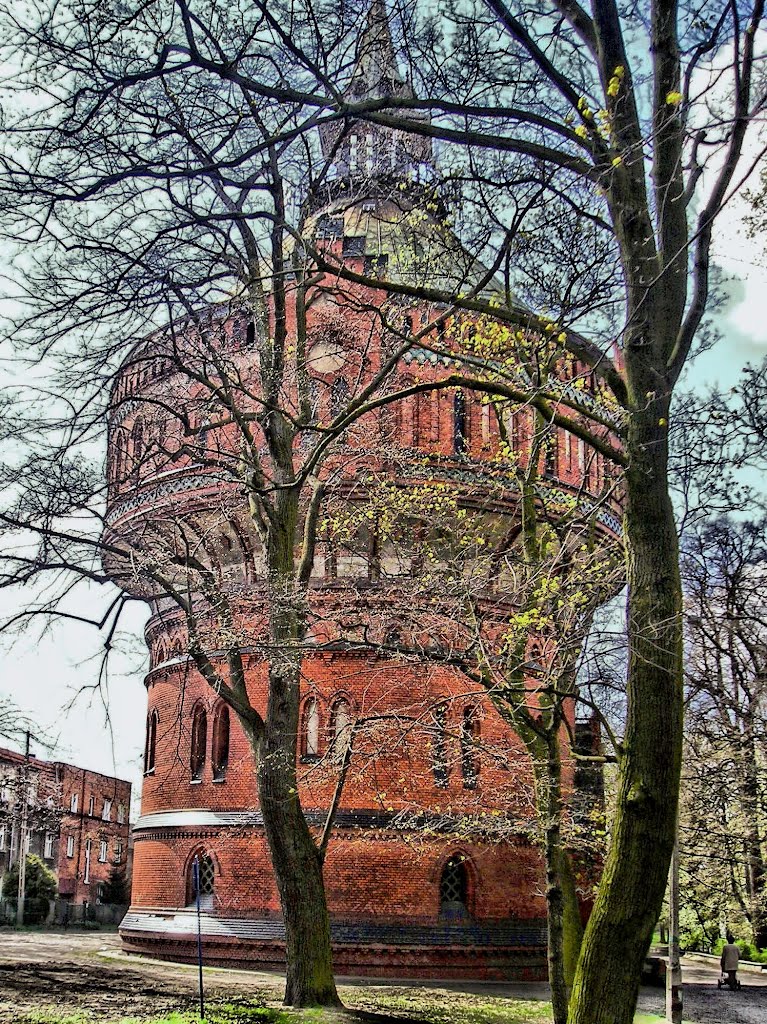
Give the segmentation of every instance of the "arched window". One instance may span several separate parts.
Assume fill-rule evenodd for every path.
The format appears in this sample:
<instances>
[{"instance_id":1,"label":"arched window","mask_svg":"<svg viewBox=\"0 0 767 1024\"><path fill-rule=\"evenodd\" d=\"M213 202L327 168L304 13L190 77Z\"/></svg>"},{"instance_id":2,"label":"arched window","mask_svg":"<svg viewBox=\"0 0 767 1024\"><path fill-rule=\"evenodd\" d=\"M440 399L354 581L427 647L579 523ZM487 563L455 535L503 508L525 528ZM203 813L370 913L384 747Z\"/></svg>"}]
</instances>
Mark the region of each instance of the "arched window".
<instances>
[{"instance_id":1,"label":"arched window","mask_svg":"<svg viewBox=\"0 0 767 1024\"><path fill-rule=\"evenodd\" d=\"M457 389L454 394L453 407L453 445L455 454L463 454L467 451L468 433L468 411L466 397L462 389Z\"/></svg>"},{"instance_id":2,"label":"arched window","mask_svg":"<svg viewBox=\"0 0 767 1024\"><path fill-rule=\"evenodd\" d=\"M331 708L329 726L329 741L333 757L340 760L344 755L351 738L352 722L351 706L346 698L341 697L334 702Z\"/></svg>"},{"instance_id":3,"label":"arched window","mask_svg":"<svg viewBox=\"0 0 767 1024\"><path fill-rule=\"evenodd\" d=\"M144 454L144 428L142 418L137 418L133 425L131 433L131 440L133 464L132 473L137 476Z\"/></svg>"},{"instance_id":4,"label":"arched window","mask_svg":"<svg viewBox=\"0 0 767 1024\"><path fill-rule=\"evenodd\" d=\"M191 734L190 766L191 778L196 781L202 779L206 758L207 736L207 717L204 707L198 703L193 710Z\"/></svg>"},{"instance_id":5,"label":"arched window","mask_svg":"<svg viewBox=\"0 0 767 1024\"><path fill-rule=\"evenodd\" d=\"M156 750L157 732L159 720L158 712L153 709L147 719L146 738L144 758L144 775L153 774L155 769Z\"/></svg>"},{"instance_id":6,"label":"arched window","mask_svg":"<svg viewBox=\"0 0 767 1024\"><path fill-rule=\"evenodd\" d=\"M449 769L447 751L447 708L444 704L435 708L433 712L434 732L432 744L433 756L433 772L436 785L440 787L447 787L449 779Z\"/></svg>"},{"instance_id":7,"label":"arched window","mask_svg":"<svg viewBox=\"0 0 767 1024\"><path fill-rule=\"evenodd\" d=\"M559 467L559 463L558 428L552 426L547 437L544 452L544 474L550 477L558 475Z\"/></svg>"},{"instance_id":8,"label":"arched window","mask_svg":"<svg viewBox=\"0 0 767 1024\"><path fill-rule=\"evenodd\" d=\"M334 418L344 412L348 404L349 398L349 386L346 380L342 377L338 377L333 382L331 386L330 405L331 416Z\"/></svg>"},{"instance_id":9,"label":"arched window","mask_svg":"<svg viewBox=\"0 0 767 1024\"><path fill-rule=\"evenodd\" d=\"M318 383L315 379L310 379L308 383L308 401L310 413L310 421L313 423L317 421L319 417L320 407L320 389Z\"/></svg>"},{"instance_id":10,"label":"arched window","mask_svg":"<svg viewBox=\"0 0 767 1024\"><path fill-rule=\"evenodd\" d=\"M480 724L476 709L471 706L464 709L461 725L460 741L463 784L464 789L472 789L476 788L479 771L479 750L478 745L480 737Z\"/></svg>"},{"instance_id":11,"label":"arched window","mask_svg":"<svg viewBox=\"0 0 767 1024\"><path fill-rule=\"evenodd\" d=\"M122 427L119 427L116 434L115 476L115 482L118 487L124 483L126 477L127 463L127 455L128 443L126 435Z\"/></svg>"},{"instance_id":12,"label":"arched window","mask_svg":"<svg viewBox=\"0 0 767 1024\"><path fill-rule=\"evenodd\" d=\"M202 420L198 429L197 440L197 448L200 460L204 462L210 453L212 435L211 418L207 414Z\"/></svg>"},{"instance_id":13,"label":"arched window","mask_svg":"<svg viewBox=\"0 0 767 1024\"><path fill-rule=\"evenodd\" d=\"M457 917L466 917L468 913L468 899L469 895L468 874L465 862L465 857L461 854L455 854L448 859L443 869L440 881L440 914L444 916Z\"/></svg>"},{"instance_id":14,"label":"arched window","mask_svg":"<svg viewBox=\"0 0 767 1024\"><path fill-rule=\"evenodd\" d=\"M228 765L229 755L230 727L230 715L228 705L220 704L216 713L213 726L212 747L212 768L214 781L221 781L225 779Z\"/></svg>"},{"instance_id":15,"label":"arched window","mask_svg":"<svg viewBox=\"0 0 767 1024\"><path fill-rule=\"evenodd\" d=\"M247 324L245 343L247 348L255 348L256 332L255 323L252 321Z\"/></svg>"},{"instance_id":16,"label":"arched window","mask_svg":"<svg viewBox=\"0 0 767 1024\"><path fill-rule=\"evenodd\" d=\"M215 866L211 857L201 852L191 859L188 869L187 882L187 906L196 905L199 885L200 908L206 910L212 910L214 906L215 880Z\"/></svg>"},{"instance_id":17,"label":"arched window","mask_svg":"<svg viewBox=\"0 0 767 1024\"><path fill-rule=\"evenodd\" d=\"M309 760L317 759L319 752L319 734L320 726L318 701L312 697L305 702L302 718L300 751L302 759Z\"/></svg>"},{"instance_id":18,"label":"arched window","mask_svg":"<svg viewBox=\"0 0 767 1024\"><path fill-rule=\"evenodd\" d=\"M167 650L167 645L165 639L161 639L157 641L155 649L155 666L163 663L168 659Z\"/></svg>"}]
</instances>

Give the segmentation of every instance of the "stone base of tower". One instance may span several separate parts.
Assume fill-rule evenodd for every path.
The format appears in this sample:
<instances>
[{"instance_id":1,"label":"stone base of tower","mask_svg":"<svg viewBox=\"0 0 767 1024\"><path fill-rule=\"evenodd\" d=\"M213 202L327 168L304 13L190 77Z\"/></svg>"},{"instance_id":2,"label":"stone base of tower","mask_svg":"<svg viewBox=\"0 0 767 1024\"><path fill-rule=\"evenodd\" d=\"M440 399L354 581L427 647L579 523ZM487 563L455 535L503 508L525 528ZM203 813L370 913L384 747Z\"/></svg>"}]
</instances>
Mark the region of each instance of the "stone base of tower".
<instances>
[{"instance_id":1,"label":"stone base of tower","mask_svg":"<svg viewBox=\"0 0 767 1024\"><path fill-rule=\"evenodd\" d=\"M456 924L400 925L358 921L334 921L332 926L335 974L383 978L459 979L512 982L546 980L546 925L542 919L490 921ZM284 945L281 921L273 919L222 918L202 913L200 921L205 965L280 971L284 969ZM189 910L154 912L131 908L119 928L125 952L181 962L197 962L197 915Z\"/></svg>"}]
</instances>

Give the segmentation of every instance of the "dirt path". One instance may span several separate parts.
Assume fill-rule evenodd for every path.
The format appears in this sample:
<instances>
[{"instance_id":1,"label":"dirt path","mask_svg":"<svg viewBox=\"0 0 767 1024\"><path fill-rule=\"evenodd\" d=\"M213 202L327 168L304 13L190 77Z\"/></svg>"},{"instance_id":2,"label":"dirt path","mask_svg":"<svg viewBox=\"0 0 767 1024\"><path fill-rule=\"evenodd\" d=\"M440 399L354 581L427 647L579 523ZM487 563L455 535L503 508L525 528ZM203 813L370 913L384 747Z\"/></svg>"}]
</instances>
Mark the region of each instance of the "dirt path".
<instances>
[{"instance_id":1,"label":"dirt path","mask_svg":"<svg viewBox=\"0 0 767 1024\"><path fill-rule=\"evenodd\" d=\"M72 1014L85 1011L100 1019L157 1014L196 1007L198 975L193 967L123 957L117 935L70 932L66 934L2 931L0 935L0 1024L13 1024L47 1008ZM715 966L688 963L685 967L685 1020L699 1024L767 1024L767 975L741 973L743 989L737 993L717 990ZM368 1006L376 988L383 995L420 990L425 997L431 989L464 991L501 1001L506 998L540 1000L548 998L546 985L511 986L496 984L377 982L342 980L353 987L344 994L347 1003L355 1003L355 990ZM209 999L245 997L276 1006L282 997L282 976L261 972L208 970L204 978ZM645 1012L664 1014L664 990L643 988L639 1008Z\"/></svg>"}]
</instances>

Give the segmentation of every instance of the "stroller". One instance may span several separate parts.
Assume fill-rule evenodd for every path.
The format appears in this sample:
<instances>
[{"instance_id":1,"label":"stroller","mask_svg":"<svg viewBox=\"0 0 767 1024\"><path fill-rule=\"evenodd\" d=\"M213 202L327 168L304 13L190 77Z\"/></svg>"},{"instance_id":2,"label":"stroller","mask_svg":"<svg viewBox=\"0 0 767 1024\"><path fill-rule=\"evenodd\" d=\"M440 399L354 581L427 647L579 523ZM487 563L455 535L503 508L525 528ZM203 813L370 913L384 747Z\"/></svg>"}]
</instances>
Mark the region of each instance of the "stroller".
<instances>
[{"instance_id":1,"label":"stroller","mask_svg":"<svg viewBox=\"0 0 767 1024\"><path fill-rule=\"evenodd\" d=\"M726 987L733 991L739 991L742 987L740 980L737 979L736 972L723 973L720 976L717 982L717 987L720 990Z\"/></svg>"}]
</instances>

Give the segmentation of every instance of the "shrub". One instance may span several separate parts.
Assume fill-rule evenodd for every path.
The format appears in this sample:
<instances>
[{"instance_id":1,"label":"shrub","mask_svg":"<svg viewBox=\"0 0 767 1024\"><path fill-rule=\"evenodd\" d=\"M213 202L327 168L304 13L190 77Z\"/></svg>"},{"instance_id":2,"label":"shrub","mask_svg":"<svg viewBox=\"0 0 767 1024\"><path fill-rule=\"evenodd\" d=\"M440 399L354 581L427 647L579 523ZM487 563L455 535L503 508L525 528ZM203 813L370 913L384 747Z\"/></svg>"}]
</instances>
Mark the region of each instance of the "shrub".
<instances>
[{"instance_id":1,"label":"shrub","mask_svg":"<svg viewBox=\"0 0 767 1024\"><path fill-rule=\"evenodd\" d=\"M26 860L25 883L25 897L30 900L35 899L53 900L57 894L57 884L55 875L46 866L40 858L35 855L27 855ZM14 898L18 893L19 868L17 862L4 874L2 891L3 897Z\"/></svg>"}]
</instances>

